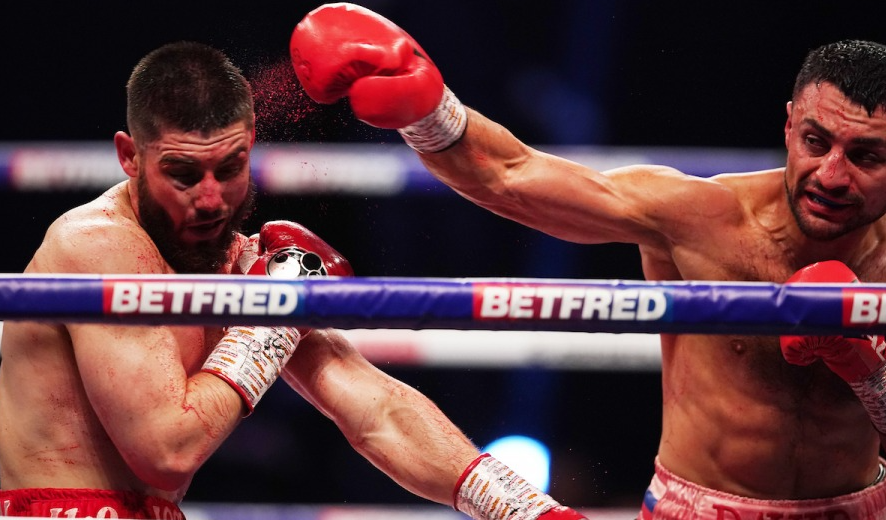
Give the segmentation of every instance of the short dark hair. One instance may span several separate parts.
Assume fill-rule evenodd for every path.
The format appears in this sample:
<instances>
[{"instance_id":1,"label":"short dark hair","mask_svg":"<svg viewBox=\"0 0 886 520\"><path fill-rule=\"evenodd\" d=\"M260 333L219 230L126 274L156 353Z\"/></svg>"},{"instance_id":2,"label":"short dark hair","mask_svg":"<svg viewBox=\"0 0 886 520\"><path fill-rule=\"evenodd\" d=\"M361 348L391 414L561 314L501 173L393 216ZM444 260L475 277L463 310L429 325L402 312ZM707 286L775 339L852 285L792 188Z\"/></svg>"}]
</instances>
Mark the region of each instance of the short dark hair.
<instances>
[{"instance_id":1,"label":"short dark hair","mask_svg":"<svg viewBox=\"0 0 886 520\"><path fill-rule=\"evenodd\" d=\"M186 132L208 132L227 127L241 120L254 129L254 103L250 84L222 51L201 43L183 41L164 45L146 55L135 67L127 83L127 123L130 133L137 142L147 143L158 139L165 127Z\"/></svg>"},{"instance_id":2,"label":"short dark hair","mask_svg":"<svg viewBox=\"0 0 886 520\"><path fill-rule=\"evenodd\" d=\"M886 110L886 46L875 42L860 40L843 40L816 48L807 55L795 81L793 92L794 99L809 84L827 82L836 86L851 101L865 108L870 116L879 106Z\"/></svg>"}]
</instances>

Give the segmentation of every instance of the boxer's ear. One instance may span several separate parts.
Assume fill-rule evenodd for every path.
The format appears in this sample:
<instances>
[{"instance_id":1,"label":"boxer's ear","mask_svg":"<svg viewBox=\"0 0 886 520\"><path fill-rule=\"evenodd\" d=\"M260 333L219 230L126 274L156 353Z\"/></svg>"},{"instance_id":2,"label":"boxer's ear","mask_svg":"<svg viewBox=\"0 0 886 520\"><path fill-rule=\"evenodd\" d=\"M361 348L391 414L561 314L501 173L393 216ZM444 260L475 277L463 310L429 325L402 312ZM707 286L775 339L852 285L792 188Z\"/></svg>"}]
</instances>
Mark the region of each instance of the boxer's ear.
<instances>
[{"instance_id":1,"label":"boxer's ear","mask_svg":"<svg viewBox=\"0 0 886 520\"><path fill-rule=\"evenodd\" d=\"M122 131L118 131L114 136L114 143L119 163L126 174L132 178L136 178L139 172L138 163L138 153L134 141L130 135Z\"/></svg>"}]
</instances>

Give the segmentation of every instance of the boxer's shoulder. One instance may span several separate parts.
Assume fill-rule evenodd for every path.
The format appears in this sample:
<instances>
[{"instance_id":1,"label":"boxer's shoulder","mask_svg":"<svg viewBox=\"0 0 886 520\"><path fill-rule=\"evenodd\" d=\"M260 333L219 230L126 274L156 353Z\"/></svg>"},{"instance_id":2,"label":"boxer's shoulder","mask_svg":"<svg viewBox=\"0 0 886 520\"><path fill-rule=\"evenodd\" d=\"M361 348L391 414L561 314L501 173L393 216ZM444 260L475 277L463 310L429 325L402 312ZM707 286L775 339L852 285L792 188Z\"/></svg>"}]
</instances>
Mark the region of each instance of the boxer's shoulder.
<instances>
[{"instance_id":1,"label":"boxer's shoulder","mask_svg":"<svg viewBox=\"0 0 886 520\"><path fill-rule=\"evenodd\" d=\"M139 223L126 198L110 191L93 200L67 211L57 218L48 228L29 268L30 272L114 272L121 268L127 272L162 272L165 265L151 239ZM126 263L139 262L139 266Z\"/></svg>"}]
</instances>

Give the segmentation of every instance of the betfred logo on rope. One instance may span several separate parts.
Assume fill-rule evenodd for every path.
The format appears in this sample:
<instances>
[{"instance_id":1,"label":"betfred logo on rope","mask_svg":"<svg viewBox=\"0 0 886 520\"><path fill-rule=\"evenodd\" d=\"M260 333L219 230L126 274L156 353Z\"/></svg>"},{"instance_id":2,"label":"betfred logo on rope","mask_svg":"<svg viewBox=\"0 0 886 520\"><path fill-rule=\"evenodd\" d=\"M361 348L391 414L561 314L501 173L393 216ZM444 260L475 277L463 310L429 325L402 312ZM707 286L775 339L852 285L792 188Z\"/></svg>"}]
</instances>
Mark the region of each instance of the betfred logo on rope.
<instances>
[{"instance_id":1,"label":"betfred logo on rope","mask_svg":"<svg viewBox=\"0 0 886 520\"><path fill-rule=\"evenodd\" d=\"M646 288L617 288L557 285L495 284L474 284L474 319L489 320L546 320L657 321L665 317L669 304L668 296L662 290Z\"/></svg>"},{"instance_id":2,"label":"betfred logo on rope","mask_svg":"<svg viewBox=\"0 0 886 520\"><path fill-rule=\"evenodd\" d=\"M244 283L169 281L146 281L106 280L103 285L103 305L106 314L156 314L262 316L283 316L292 314L298 306L299 298L296 287L290 284L259 281Z\"/></svg>"},{"instance_id":3,"label":"betfred logo on rope","mask_svg":"<svg viewBox=\"0 0 886 520\"><path fill-rule=\"evenodd\" d=\"M886 324L886 291L869 289L862 290L850 289L843 289L843 326L850 326Z\"/></svg>"}]
</instances>

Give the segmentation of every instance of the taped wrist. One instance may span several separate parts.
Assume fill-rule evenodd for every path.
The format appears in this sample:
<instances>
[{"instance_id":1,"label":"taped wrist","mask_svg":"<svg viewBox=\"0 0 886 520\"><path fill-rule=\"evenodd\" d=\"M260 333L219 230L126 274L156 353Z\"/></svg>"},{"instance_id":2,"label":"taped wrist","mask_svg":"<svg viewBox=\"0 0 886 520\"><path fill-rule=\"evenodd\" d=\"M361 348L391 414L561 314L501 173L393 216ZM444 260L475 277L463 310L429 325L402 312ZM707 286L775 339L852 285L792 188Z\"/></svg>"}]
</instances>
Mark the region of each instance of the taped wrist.
<instances>
[{"instance_id":1,"label":"taped wrist","mask_svg":"<svg viewBox=\"0 0 886 520\"><path fill-rule=\"evenodd\" d=\"M292 355L300 340L300 334L295 328L285 327L270 327L235 326L227 328L225 335L212 352L204 364L201 370L214 374L229 383L241 396L247 408L247 415L251 414L258 402L279 375L283 367Z\"/></svg>"},{"instance_id":2,"label":"taped wrist","mask_svg":"<svg viewBox=\"0 0 886 520\"><path fill-rule=\"evenodd\" d=\"M488 454L483 454L472 462L461 476L456 485L454 496L454 508L476 519L488 520L495 519L520 520L534 520L551 509L560 505L557 501L528 482L504 464Z\"/></svg>"},{"instance_id":3,"label":"taped wrist","mask_svg":"<svg viewBox=\"0 0 886 520\"><path fill-rule=\"evenodd\" d=\"M883 365L865 378L855 382L850 383L850 386L858 397L868 414L875 429L882 434L886 434L886 365Z\"/></svg>"},{"instance_id":4,"label":"taped wrist","mask_svg":"<svg viewBox=\"0 0 886 520\"><path fill-rule=\"evenodd\" d=\"M412 124L398 130L406 143L416 151L424 153L431 153L441 151L449 147L461 138L466 128L467 122L467 113L463 105L448 87L444 86L443 97L435 110L420 120Z\"/></svg>"}]
</instances>

